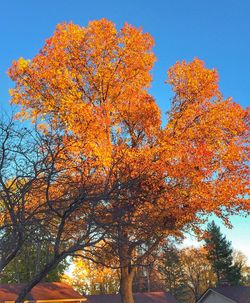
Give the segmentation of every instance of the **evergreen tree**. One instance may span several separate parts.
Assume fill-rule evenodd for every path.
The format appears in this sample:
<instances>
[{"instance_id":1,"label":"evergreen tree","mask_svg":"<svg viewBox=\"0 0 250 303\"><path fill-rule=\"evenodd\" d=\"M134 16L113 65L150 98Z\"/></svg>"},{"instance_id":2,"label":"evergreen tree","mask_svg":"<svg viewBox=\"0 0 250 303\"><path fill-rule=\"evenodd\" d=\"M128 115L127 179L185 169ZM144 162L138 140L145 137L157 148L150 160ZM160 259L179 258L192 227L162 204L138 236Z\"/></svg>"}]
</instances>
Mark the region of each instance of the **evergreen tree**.
<instances>
[{"instance_id":1,"label":"evergreen tree","mask_svg":"<svg viewBox=\"0 0 250 303\"><path fill-rule=\"evenodd\" d=\"M184 269L181 260L180 255L180 251L174 246L169 246L167 245L162 248L162 254L160 258L160 262L158 266L158 270L162 277L163 287L164 290L170 292L174 297L178 299L179 302L190 302L189 291L186 284Z\"/></svg>"},{"instance_id":2,"label":"evergreen tree","mask_svg":"<svg viewBox=\"0 0 250 303\"><path fill-rule=\"evenodd\" d=\"M217 277L217 284L225 282L229 283L231 285L240 285L242 280L241 267L239 264L233 262L233 250L231 244L221 232L220 227L216 225L214 221L208 224L207 231L207 236L205 240L206 244L205 246L207 250L208 254L208 259L211 263L213 267L215 273Z\"/></svg>"}]
</instances>

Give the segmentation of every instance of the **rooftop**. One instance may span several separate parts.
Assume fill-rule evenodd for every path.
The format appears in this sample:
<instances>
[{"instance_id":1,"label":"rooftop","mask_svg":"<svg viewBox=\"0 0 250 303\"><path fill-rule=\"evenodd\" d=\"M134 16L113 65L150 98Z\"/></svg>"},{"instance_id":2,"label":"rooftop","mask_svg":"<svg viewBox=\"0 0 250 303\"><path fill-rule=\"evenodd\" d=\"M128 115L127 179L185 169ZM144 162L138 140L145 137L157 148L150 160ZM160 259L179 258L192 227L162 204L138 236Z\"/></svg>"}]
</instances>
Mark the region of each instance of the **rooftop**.
<instances>
[{"instance_id":1,"label":"rooftop","mask_svg":"<svg viewBox=\"0 0 250 303\"><path fill-rule=\"evenodd\" d=\"M26 297L26 301L36 301L45 302L52 301L56 300L65 302L65 301L69 302L73 302L86 301L86 298L81 295L77 292L70 286L63 283L54 282L52 283L40 283L36 285ZM8 301L13 302L17 299L17 297L21 290L26 284L6 284L4 285L0 285L0 302L4 302Z\"/></svg>"},{"instance_id":2,"label":"rooftop","mask_svg":"<svg viewBox=\"0 0 250 303\"><path fill-rule=\"evenodd\" d=\"M135 303L177 303L177 302L171 294L163 292L150 292L146 293L135 293L134 295ZM87 300L88 303L121 303L121 299L119 294L114 294L110 295L92 295L86 296Z\"/></svg>"}]
</instances>

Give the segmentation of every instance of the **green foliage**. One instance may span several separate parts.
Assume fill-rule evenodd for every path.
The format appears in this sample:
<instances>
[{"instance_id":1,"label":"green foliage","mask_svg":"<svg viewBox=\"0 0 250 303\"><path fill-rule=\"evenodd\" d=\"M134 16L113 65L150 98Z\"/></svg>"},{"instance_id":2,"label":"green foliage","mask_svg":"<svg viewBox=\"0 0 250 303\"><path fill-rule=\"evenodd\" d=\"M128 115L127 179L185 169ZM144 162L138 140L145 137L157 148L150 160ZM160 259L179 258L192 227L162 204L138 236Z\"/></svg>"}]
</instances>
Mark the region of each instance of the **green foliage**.
<instances>
[{"instance_id":1,"label":"green foliage","mask_svg":"<svg viewBox=\"0 0 250 303\"><path fill-rule=\"evenodd\" d=\"M50 252L51 244L44 242L42 243L28 243L24 246L20 252L7 266L1 274L0 279L0 284L19 283L27 283L41 270L51 257L52 253ZM42 282L53 282L60 281L61 277L66 269L68 265L68 261L63 261L54 269L50 271L50 272Z\"/></svg>"},{"instance_id":2,"label":"green foliage","mask_svg":"<svg viewBox=\"0 0 250 303\"><path fill-rule=\"evenodd\" d=\"M208 259L212 264L215 273L217 277L217 284L222 284L220 283L226 282L232 285L240 285L242 281L241 265L233 262L233 250L231 244L221 232L220 227L216 225L213 220L212 223L208 224L207 231L207 236L205 240L206 244L206 248L208 253Z\"/></svg>"},{"instance_id":3,"label":"green foliage","mask_svg":"<svg viewBox=\"0 0 250 303\"><path fill-rule=\"evenodd\" d=\"M162 250L161 261L158 267L158 270L162 277L163 282L165 291L169 291L179 302L185 302L187 297L189 297L188 290L186 284L184 268L181 259L181 251L174 246L169 246L165 245Z\"/></svg>"}]
</instances>

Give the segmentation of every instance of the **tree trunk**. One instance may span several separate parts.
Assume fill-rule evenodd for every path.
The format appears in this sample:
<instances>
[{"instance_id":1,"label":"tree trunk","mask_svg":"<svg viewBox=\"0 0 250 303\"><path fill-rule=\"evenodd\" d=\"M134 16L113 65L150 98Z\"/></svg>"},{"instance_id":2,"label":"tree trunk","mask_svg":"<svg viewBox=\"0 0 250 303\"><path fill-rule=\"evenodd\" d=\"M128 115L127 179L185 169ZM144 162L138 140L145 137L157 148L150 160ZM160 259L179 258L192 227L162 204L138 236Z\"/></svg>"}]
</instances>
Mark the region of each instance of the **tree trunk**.
<instances>
[{"instance_id":1,"label":"tree trunk","mask_svg":"<svg viewBox=\"0 0 250 303\"><path fill-rule=\"evenodd\" d=\"M128 267L125 267L121 268L120 291L121 299L122 303L134 303L132 288L132 284L134 275L134 270L131 271L130 272Z\"/></svg>"},{"instance_id":2,"label":"tree trunk","mask_svg":"<svg viewBox=\"0 0 250 303\"><path fill-rule=\"evenodd\" d=\"M16 257L22 246L23 242L22 237L18 236L18 242L17 240L15 246L7 256L2 256L0 260L0 274L6 266Z\"/></svg>"},{"instance_id":3,"label":"tree trunk","mask_svg":"<svg viewBox=\"0 0 250 303\"><path fill-rule=\"evenodd\" d=\"M22 303L24 302L27 295L32 289L35 286L45 278L47 274L59 264L66 256L67 255L62 254L61 255L56 258L55 258L48 264L38 273L34 276L32 280L23 287L19 294L17 299L16 299L15 303Z\"/></svg>"}]
</instances>

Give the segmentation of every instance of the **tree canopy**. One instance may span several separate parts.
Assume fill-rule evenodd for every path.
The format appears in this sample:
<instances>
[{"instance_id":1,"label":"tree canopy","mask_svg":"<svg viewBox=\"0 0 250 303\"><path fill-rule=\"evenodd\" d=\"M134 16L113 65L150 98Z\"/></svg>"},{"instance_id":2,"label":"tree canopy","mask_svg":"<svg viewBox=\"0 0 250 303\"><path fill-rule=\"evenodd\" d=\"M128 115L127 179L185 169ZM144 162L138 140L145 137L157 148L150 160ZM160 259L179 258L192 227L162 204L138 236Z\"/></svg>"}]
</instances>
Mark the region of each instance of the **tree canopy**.
<instances>
[{"instance_id":1,"label":"tree canopy","mask_svg":"<svg viewBox=\"0 0 250 303\"><path fill-rule=\"evenodd\" d=\"M228 215L249 211L249 113L230 98L224 99L218 87L218 74L216 70L206 68L204 62L196 58L191 62L178 62L169 69L167 82L171 85L174 94L166 125L162 125L160 109L148 90L152 80L151 72L155 58L152 48L154 43L150 35L128 24L117 30L113 23L105 19L90 22L86 27L64 23L58 25L52 37L48 39L38 54L30 60L20 59L14 62L8 73L15 84L15 88L11 90L12 103L21 106L20 117L29 119L40 124L46 135L48 123L55 130L59 130L65 147L65 157L69 168L65 174L72 180L71 184L81 184L88 197L96 193L105 193L96 204L81 203L71 218L72 224L64 228L73 228L75 232L86 229L86 220L79 221L79 214L91 211L95 224L105 235L105 241L88 251L97 262L103 262L103 252L108 259L115 257L121 270L121 284L120 291L124 303L133 303L132 290L132 282L135 269L155 248L165 237L181 235L182 231L191 228L195 229L209 213L214 213L227 221Z\"/></svg>"}]
</instances>

